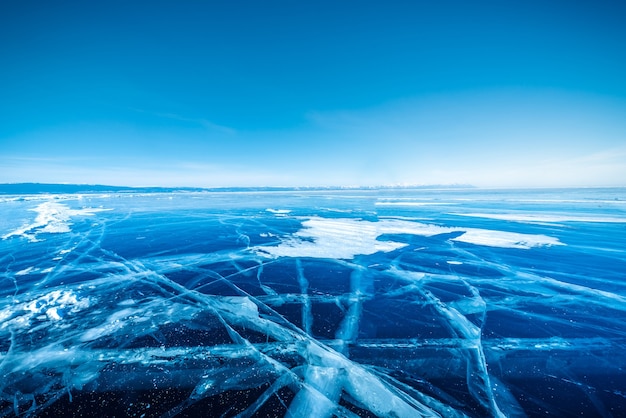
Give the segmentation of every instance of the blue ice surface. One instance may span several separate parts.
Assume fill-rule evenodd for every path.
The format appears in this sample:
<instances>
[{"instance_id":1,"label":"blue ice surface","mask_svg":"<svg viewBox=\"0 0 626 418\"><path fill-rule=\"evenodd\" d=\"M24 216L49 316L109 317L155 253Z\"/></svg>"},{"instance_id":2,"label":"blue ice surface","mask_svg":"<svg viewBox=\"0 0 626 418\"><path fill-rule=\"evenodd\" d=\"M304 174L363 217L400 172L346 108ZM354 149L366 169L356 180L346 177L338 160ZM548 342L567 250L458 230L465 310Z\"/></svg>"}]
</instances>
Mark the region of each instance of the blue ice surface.
<instances>
[{"instance_id":1,"label":"blue ice surface","mask_svg":"<svg viewBox=\"0 0 626 418\"><path fill-rule=\"evenodd\" d=\"M3 196L0 202L0 416L161 416L418 417L626 416L626 189L500 190L389 190L307 190L251 192L88 193Z\"/></svg>"}]
</instances>

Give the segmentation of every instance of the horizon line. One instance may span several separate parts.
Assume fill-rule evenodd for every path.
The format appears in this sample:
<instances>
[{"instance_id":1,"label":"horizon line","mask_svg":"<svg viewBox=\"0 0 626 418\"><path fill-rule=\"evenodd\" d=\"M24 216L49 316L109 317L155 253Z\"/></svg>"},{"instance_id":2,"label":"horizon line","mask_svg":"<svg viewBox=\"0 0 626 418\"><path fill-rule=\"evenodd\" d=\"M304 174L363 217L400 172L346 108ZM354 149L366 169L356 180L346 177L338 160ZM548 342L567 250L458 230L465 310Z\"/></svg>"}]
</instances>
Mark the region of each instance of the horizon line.
<instances>
[{"instance_id":1,"label":"horizon line","mask_svg":"<svg viewBox=\"0 0 626 418\"><path fill-rule=\"evenodd\" d=\"M15 183L0 183L0 194L11 194L15 193L32 194L62 193L99 192L131 192L135 191L150 192L166 192L185 191L189 192L268 191L297 191L350 190L390 190L397 189L452 190L456 189L471 190L539 190L562 189L624 189L626 185L616 186L597 185L593 186L479 186L455 183L449 184L401 184L379 185L330 185L274 186L270 185L260 186L219 186L209 187L187 186L131 186L85 183L51 183L29 182L17 182ZM69 188L75 190L54 190L54 188ZM80 188L90 188L93 190L80 190ZM21 187L29 190L19 190Z\"/></svg>"}]
</instances>

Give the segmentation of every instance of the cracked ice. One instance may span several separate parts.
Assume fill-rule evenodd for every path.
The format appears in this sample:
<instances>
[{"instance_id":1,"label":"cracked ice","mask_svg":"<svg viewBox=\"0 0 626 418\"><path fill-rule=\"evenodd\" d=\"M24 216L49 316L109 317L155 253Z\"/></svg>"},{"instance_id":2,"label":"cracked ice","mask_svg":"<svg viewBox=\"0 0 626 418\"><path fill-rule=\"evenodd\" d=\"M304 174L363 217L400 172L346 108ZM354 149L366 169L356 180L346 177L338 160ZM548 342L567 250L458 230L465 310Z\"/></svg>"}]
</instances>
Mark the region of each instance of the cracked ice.
<instances>
[{"instance_id":1,"label":"cracked ice","mask_svg":"<svg viewBox=\"0 0 626 418\"><path fill-rule=\"evenodd\" d=\"M249 416L260 415L334 417L374 416L425 417L572 415L620 416L625 413L626 321L626 250L623 239L626 210L623 190L588 190L586 198L554 199L528 191L499 196L475 190L441 192L393 190L377 192L175 193L43 196L0 200L0 213L5 213L0 244L0 416L38 416L44 414L154 416Z\"/></svg>"}]
</instances>

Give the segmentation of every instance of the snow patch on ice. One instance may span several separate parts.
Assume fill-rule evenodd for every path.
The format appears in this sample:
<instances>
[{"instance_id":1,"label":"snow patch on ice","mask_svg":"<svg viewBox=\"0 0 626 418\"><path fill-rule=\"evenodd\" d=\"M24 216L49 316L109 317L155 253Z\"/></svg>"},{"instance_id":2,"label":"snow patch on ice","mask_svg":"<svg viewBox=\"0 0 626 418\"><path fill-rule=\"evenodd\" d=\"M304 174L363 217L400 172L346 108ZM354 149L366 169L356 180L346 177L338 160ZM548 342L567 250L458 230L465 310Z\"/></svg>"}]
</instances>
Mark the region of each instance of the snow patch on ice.
<instances>
[{"instance_id":1,"label":"snow patch on ice","mask_svg":"<svg viewBox=\"0 0 626 418\"><path fill-rule=\"evenodd\" d=\"M290 213L291 211L292 210L282 209L277 209L267 208L266 211L277 215L285 215Z\"/></svg>"},{"instance_id":2,"label":"snow patch on ice","mask_svg":"<svg viewBox=\"0 0 626 418\"><path fill-rule=\"evenodd\" d=\"M41 240L36 236L42 233L65 233L70 232L71 218L77 216L91 216L95 213L111 209L95 208L71 209L65 204L52 201L47 201L40 204L35 208L28 209L37 213L35 220L31 224L26 224L2 236L2 240L15 236L23 236L33 243Z\"/></svg>"},{"instance_id":3,"label":"snow patch on ice","mask_svg":"<svg viewBox=\"0 0 626 418\"><path fill-rule=\"evenodd\" d=\"M526 234L503 231L467 228L464 234L452 239L453 241L469 243L479 245L494 247L507 248L528 249L541 246L564 245L556 238L544 235Z\"/></svg>"},{"instance_id":4,"label":"snow patch on ice","mask_svg":"<svg viewBox=\"0 0 626 418\"><path fill-rule=\"evenodd\" d=\"M475 217L499 220L512 221L526 223L547 223L570 222L610 223L626 223L626 217L604 216L585 216L553 214L538 214L516 213L453 213L454 215L470 217Z\"/></svg>"},{"instance_id":5,"label":"snow patch on ice","mask_svg":"<svg viewBox=\"0 0 626 418\"><path fill-rule=\"evenodd\" d=\"M405 201L392 201L384 202L380 201L375 203L376 206L399 206L408 207L435 206L450 205L454 205L457 203L447 202L427 202Z\"/></svg>"},{"instance_id":6,"label":"snow patch on ice","mask_svg":"<svg viewBox=\"0 0 626 418\"><path fill-rule=\"evenodd\" d=\"M422 236L432 236L454 232L462 232L461 236L451 239L454 241L494 247L526 249L539 246L552 245L563 245L558 239L543 235L525 234L502 231L472 228L448 227L395 219L386 219L374 222L348 218L332 219L313 217L302 222L302 229L275 246L257 246L252 249L260 255L274 257L305 257L351 259L357 255L369 255L378 252L388 252L407 246L405 243L377 240L381 235L406 234Z\"/></svg>"},{"instance_id":7,"label":"snow patch on ice","mask_svg":"<svg viewBox=\"0 0 626 418\"><path fill-rule=\"evenodd\" d=\"M28 328L34 320L47 319L51 321L60 321L64 315L77 312L90 306L90 302L89 298L79 298L72 290L55 290L31 300L25 301L18 301L0 310L0 330L8 329L13 330L21 328Z\"/></svg>"},{"instance_id":8,"label":"snow patch on ice","mask_svg":"<svg viewBox=\"0 0 626 418\"><path fill-rule=\"evenodd\" d=\"M20 276L27 275L34 271L36 269L32 266L25 269L19 271L15 273L15 276Z\"/></svg>"}]
</instances>

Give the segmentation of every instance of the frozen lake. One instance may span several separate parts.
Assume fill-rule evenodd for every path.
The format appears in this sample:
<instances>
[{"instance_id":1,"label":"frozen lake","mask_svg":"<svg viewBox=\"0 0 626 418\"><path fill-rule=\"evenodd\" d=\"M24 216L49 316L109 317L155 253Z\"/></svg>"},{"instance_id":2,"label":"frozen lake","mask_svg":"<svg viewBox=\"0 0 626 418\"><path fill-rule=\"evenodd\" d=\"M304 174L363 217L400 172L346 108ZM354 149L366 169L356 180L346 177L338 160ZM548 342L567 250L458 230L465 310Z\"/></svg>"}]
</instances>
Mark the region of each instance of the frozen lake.
<instances>
[{"instance_id":1,"label":"frozen lake","mask_svg":"<svg viewBox=\"0 0 626 418\"><path fill-rule=\"evenodd\" d=\"M382 190L45 194L0 196L0 416L186 416L397 417L576 416L618 417L626 415L626 189L464 190L390 189Z\"/></svg>"}]
</instances>

